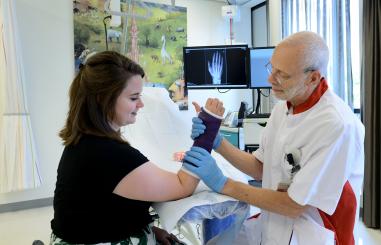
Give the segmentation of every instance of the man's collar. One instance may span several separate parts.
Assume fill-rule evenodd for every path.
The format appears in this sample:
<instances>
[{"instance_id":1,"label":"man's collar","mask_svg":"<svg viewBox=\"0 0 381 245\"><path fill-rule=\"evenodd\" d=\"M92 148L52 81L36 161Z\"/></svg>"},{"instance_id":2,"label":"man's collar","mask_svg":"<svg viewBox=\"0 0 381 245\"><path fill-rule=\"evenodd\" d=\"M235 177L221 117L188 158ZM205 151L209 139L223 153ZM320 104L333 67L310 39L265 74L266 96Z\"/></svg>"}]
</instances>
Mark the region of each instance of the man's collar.
<instances>
[{"instance_id":1,"label":"man's collar","mask_svg":"<svg viewBox=\"0 0 381 245\"><path fill-rule=\"evenodd\" d=\"M312 93L306 101L292 108L294 114L302 113L302 112L306 111L311 108L320 100L321 96L325 93L328 88L328 85L326 80L324 79L326 78L322 78L319 84ZM287 101L287 105L288 109L290 109L292 105L289 101Z\"/></svg>"}]
</instances>

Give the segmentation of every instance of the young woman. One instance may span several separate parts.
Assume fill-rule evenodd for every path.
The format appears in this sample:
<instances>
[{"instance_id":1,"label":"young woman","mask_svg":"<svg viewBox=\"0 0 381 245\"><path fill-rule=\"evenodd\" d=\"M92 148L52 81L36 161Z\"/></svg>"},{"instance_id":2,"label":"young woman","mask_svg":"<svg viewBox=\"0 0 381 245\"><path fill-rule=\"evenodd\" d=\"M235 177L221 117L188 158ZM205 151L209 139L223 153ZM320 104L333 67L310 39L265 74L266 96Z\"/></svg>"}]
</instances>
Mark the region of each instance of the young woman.
<instances>
[{"instance_id":1,"label":"young woman","mask_svg":"<svg viewBox=\"0 0 381 245\"><path fill-rule=\"evenodd\" d=\"M173 237L157 228L151 228L152 219L149 213L149 208L152 202L168 201L183 198L192 194L200 180L181 170L176 174L161 169L151 162L141 153L124 140L120 132L120 128L126 125L135 123L138 112L144 105L141 99L144 71L140 66L124 56L112 51L106 51L92 55L80 69L71 86L69 95L70 99L68 116L65 125L60 134L65 146L58 168L58 173L54 199L54 218L51 223L52 231L51 244L156 244L156 238L164 244L168 244ZM216 99L209 99L205 108L212 113L222 116L224 110L221 102Z\"/></svg>"}]
</instances>

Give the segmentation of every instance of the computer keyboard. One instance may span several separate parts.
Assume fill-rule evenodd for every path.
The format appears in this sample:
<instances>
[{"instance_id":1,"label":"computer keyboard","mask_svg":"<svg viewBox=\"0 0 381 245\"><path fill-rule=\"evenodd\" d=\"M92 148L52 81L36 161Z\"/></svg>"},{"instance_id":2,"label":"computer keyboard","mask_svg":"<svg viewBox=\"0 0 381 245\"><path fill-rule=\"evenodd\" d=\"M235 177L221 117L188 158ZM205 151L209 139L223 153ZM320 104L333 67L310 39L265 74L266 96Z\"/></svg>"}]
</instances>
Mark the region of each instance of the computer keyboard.
<instances>
[{"instance_id":1,"label":"computer keyboard","mask_svg":"<svg viewBox=\"0 0 381 245\"><path fill-rule=\"evenodd\" d=\"M270 117L270 113L259 113L261 114L255 113L251 113L247 115L246 118L268 118Z\"/></svg>"}]
</instances>

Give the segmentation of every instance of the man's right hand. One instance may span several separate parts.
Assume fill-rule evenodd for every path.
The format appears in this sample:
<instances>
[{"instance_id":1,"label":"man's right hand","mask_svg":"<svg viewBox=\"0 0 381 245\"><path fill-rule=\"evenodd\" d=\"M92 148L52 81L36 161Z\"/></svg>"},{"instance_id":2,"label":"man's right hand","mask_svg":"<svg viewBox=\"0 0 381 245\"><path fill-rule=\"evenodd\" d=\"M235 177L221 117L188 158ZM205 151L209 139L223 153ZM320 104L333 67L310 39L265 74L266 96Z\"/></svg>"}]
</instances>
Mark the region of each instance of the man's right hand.
<instances>
[{"instance_id":1,"label":"man's right hand","mask_svg":"<svg viewBox=\"0 0 381 245\"><path fill-rule=\"evenodd\" d=\"M192 120L192 127L191 136L192 140L194 140L198 137L203 134L206 128L206 126L204 125L202 120L198 117L193 117Z\"/></svg>"}]
</instances>

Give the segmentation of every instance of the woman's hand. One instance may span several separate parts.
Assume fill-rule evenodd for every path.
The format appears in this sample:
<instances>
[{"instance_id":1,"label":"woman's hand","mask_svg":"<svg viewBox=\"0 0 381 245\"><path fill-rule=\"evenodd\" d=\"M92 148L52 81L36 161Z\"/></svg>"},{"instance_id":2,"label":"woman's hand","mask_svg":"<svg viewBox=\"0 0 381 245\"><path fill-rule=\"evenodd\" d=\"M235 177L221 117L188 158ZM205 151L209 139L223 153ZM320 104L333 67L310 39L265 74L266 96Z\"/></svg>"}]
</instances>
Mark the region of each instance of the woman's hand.
<instances>
[{"instance_id":1,"label":"woman's hand","mask_svg":"<svg viewBox=\"0 0 381 245\"><path fill-rule=\"evenodd\" d=\"M155 226L153 226L152 229L155 235L156 239L156 241L160 243L161 244L165 245L180 244L185 244L178 240L176 236L172 234L170 234L166 231Z\"/></svg>"},{"instance_id":2,"label":"woman's hand","mask_svg":"<svg viewBox=\"0 0 381 245\"><path fill-rule=\"evenodd\" d=\"M206 101L205 107L208 111L214 114L219 116L223 116L225 109L223 106L223 102L216 98L208 98L207 103ZM192 102L192 103L194 106L197 113L201 111L201 107L196 102Z\"/></svg>"}]
</instances>

